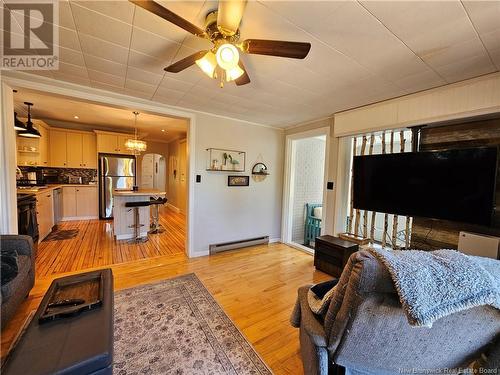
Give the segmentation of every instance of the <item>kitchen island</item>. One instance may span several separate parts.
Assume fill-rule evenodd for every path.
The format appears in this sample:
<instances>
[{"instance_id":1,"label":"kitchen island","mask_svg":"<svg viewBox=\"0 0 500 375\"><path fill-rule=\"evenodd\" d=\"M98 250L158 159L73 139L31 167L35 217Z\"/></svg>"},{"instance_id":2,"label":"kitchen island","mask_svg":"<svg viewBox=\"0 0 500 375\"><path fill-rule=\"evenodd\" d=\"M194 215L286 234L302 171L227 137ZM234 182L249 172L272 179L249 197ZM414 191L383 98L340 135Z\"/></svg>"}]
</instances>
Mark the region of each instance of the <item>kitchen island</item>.
<instances>
[{"instance_id":1,"label":"kitchen island","mask_svg":"<svg viewBox=\"0 0 500 375\"><path fill-rule=\"evenodd\" d=\"M159 197L165 197L166 193L167 192L155 189L140 189L136 191L119 189L115 189L113 193L113 198L114 234L117 240L132 239L134 236L134 216L133 209L124 206L128 202L150 201L150 197L158 198ZM140 237L146 237L150 227L150 209L149 205L144 207L139 207L139 222L141 226L140 231Z\"/></svg>"}]
</instances>

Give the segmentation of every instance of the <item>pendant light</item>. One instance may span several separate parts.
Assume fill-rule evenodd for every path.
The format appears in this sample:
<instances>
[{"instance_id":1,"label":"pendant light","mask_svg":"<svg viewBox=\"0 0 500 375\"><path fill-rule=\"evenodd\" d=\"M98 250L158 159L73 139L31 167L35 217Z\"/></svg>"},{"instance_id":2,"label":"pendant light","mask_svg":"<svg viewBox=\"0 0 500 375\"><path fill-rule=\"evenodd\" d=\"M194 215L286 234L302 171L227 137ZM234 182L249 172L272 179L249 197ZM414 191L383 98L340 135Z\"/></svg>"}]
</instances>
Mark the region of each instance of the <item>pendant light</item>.
<instances>
[{"instance_id":1,"label":"pendant light","mask_svg":"<svg viewBox=\"0 0 500 375\"><path fill-rule=\"evenodd\" d=\"M35 128L34 128L33 124L31 120L31 106L33 106L33 103L28 102L24 102L28 107L28 120L26 124L26 129L19 132L18 135L23 137L34 138L40 138L41 136L40 132Z\"/></svg>"},{"instance_id":2,"label":"pendant light","mask_svg":"<svg viewBox=\"0 0 500 375\"><path fill-rule=\"evenodd\" d=\"M125 147L136 155L140 154L142 152L146 151L147 147L147 143L141 140L138 140L137 135L137 117L140 113L135 111L133 113L135 117L134 128L135 130L134 135L134 139L128 139L125 143Z\"/></svg>"},{"instance_id":3,"label":"pendant light","mask_svg":"<svg viewBox=\"0 0 500 375\"><path fill-rule=\"evenodd\" d=\"M14 129L17 131L23 131L27 129L25 124L20 120L19 120L17 116L17 112L14 112Z\"/></svg>"}]
</instances>

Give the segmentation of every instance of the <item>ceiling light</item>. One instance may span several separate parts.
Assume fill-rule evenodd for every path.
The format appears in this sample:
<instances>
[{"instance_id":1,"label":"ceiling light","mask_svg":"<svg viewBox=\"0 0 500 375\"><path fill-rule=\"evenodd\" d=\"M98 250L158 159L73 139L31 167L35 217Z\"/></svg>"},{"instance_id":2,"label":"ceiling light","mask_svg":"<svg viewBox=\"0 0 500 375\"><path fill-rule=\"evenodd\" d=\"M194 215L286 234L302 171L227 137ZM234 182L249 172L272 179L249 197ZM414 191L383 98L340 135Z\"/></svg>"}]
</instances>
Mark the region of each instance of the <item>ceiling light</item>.
<instances>
[{"instance_id":1,"label":"ceiling light","mask_svg":"<svg viewBox=\"0 0 500 375\"><path fill-rule=\"evenodd\" d=\"M79 116L75 115L74 118L75 119L79 119Z\"/></svg>"},{"instance_id":2,"label":"ceiling light","mask_svg":"<svg viewBox=\"0 0 500 375\"><path fill-rule=\"evenodd\" d=\"M217 50L216 55L216 59L219 66L227 71L233 68L238 65L239 59L239 54L237 49L234 45L227 43L220 45Z\"/></svg>"},{"instance_id":3,"label":"ceiling light","mask_svg":"<svg viewBox=\"0 0 500 375\"><path fill-rule=\"evenodd\" d=\"M28 107L28 120L26 124L26 129L19 132L18 135L23 137L34 138L40 138L41 136L40 132L35 128L34 129L33 123L31 120L31 106L33 106L33 103L28 102L24 102Z\"/></svg>"},{"instance_id":4,"label":"ceiling light","mask_svg":"<svg viewBox=\"0 0 500 375\"><path fill-rule=\"evenodd\" d=\"M214 78L215 69L217 65L217 62L216 57L213 52L209 51L202 58L198 60L196 60L196 64L200 67L201 70L211 78Z\"/></svg>"},{"instance_id":5,"label":"ceiling light","mask_svg":"<svg viewBox=\"0 0 500 375\"><path fill-rule=\"evenodd\" d=\"M141 151L142 152L146 151L147 147L147 143L137 138L137 117L140 113L135 111L133 113L135 117L135 121L134 125L135 133L134 139L129 139L125 142L125 146L128 150L133 151L134 155L138 155Z\"/></svg>"},{"instance_id":6,"label":"ceiling light","mask_svg":"<svg viewBox=\"0 0 500 375\"><path fill-rule=\"evenodd\" d=\"M229 70L226 70L226 81L230 81L235 80L241 76L244 72L243 68L242 70L238 65Z\"/></svg>"},{"instance_id":7,"label":"ceiling light","mask_svg":"<svg viewBox=\"0 0 500 375\"><path fill-rule=\"evenodd\" d=\"M161 129L162 132L165 132L165 129Z\"/></svg>"},{"instance_id":8,"label":"ceiling light","mask_svg":"<svg viewBox=\"0 0 500 375\"><path fill-rule=\"evenodd\" d=\"M27 129L23 122L17 118L17 112L14 112L14 129L18 131L23 131Z\"/></svg>"}]
</instances>

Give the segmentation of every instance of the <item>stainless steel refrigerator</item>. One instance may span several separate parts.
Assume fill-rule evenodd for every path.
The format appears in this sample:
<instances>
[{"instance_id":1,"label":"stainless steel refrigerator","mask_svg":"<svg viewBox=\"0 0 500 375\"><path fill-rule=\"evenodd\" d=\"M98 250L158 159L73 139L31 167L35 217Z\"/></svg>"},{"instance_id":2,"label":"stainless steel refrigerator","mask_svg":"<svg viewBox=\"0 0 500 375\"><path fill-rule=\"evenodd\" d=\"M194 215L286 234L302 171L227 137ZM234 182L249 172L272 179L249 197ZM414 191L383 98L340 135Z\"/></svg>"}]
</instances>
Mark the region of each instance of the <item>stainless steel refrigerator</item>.
<instances>
[{"instance_id":1,"label":"stainless steel refrigerator","mask_svg":"<svg viewBox=\"0 0 500 375\"><path fill-rule=\"evenodd\" d=\"M134 156L120 156L99 154L99 184L100 192L99 196L100 204L100 217L103 219L108 219L113 217L113 193L115 189L123 189L132 190L135 183L136 171L136 161Z\"/></svg>"}]
</instances>

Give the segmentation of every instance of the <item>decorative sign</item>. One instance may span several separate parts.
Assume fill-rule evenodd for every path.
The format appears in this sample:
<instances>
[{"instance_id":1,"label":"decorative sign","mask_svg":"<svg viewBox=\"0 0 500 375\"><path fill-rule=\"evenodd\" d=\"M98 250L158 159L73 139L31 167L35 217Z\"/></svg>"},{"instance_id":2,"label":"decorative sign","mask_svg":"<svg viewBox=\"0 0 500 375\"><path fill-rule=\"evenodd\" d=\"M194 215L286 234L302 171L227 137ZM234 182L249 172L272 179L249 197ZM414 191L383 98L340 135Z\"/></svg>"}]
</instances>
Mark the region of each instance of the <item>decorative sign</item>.
<instances>
[{"instance_id":1,"label":"decorative sign","mask_svg":"<svg viewBox=\"0 0 500 375\"><path fill-rule=\"evenodd\" d=\"M228 176L228 186L249 186L249 176Z\"/></svg>"}]
</instances>

